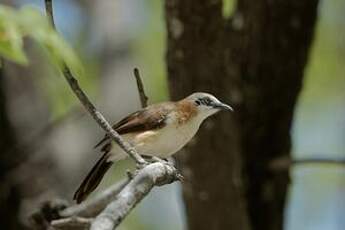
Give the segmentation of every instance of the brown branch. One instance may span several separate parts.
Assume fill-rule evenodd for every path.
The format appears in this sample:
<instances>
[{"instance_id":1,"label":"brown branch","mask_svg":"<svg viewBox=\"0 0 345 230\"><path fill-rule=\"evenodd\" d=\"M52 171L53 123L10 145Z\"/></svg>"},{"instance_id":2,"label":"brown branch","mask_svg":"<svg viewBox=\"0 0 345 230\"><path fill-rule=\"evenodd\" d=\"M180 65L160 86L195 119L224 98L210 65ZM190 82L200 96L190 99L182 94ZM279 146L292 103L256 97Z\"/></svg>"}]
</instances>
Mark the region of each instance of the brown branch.
<instances>
[{"instance_id":1,"label":"brown branch","mask_svg":"<svg viewBox=\"0 0 345 230\"><path fill-rule=\"evenodd\" d=\"M283 156L272 160L268 165L268 169L274 172L278 172L290 170L292 166L309 164L329 164L343 166L345 165L345 159L338 159L318 158L316 157L308 158L292 159L288 156Z\"/></svg>"},{"instance_id":2,"label":"brown branch","mask_svg":"<svg viewBox=\"0 0 345 230\"><path fill-rule=\"evenodd\" d=\"M171 183L179 179L180 175L174 167L168 164L160 162L156 162L147 166L139 171L137 175L126 185L122 191L118 194L117 199L112 202L92 221L90 230L111 230L116 228L129 213L150 191L154 186L159 186Z\"/></svg>"},{"instance_id":3,"label":"brown branch","mask_svg":"<svg viewBox=\"0 0 345 230\"><path fill-rule=\"evenodd\" d=\"M140 76L139 70L138 68L134 68L134 76L135 76L138 89L140 100L142 108L143 108L147 107L148 103L148 98L145 93L143 84L142 80Z\"/></svg>"},{"instance_id":4,"label":"brown branch","mask_svg":"<svg viewBox=\"0 0 345 230\"><path fill-rule=\"evenodd\" d=\"M343 166L345 165L345 160L343 159L332 159L314 158L308 158L304 159L295 159L291 162L293 165L304 164L331 164Z\"/></svg>"},{"instance_id":5,"label":"brown branch","mask_svg":"<svg viewBox=\"0 0 345 230\"><path fill-rule=\"evenodd\" d=\"M53 13L52 0L45 0L45 8L47 16L53 28L55 29L55 25L54 20Z\"/></svg>"},{"instance_id":6,"label":"brown branch","mask_svg":"<svg viewBox=\"0 0 345 230\"><path fill-rule=\"evenodd\" d=\"M96 108L91 102L87 96L83 91L79 85L78 81L73 75L68 66L64 62L62 72L70 87L75 94L86 109L103 130L105 130L116 143L134 160L135 160L138 165L143 165L147 163L128 142L125 141L111 126L104 117ZM54 29L54 21L52 4L52 0L45 0L46 12L52 23Z\"/></svg>"}]
</instances>

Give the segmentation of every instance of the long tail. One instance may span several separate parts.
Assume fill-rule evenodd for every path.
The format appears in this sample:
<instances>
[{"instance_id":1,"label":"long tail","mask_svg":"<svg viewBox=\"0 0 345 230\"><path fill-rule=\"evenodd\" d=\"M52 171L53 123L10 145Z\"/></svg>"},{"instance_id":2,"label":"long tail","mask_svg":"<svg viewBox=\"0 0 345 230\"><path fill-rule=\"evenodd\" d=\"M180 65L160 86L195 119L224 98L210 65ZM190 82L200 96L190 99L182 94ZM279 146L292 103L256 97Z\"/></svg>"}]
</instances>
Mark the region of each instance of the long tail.
<instances>
[{"instance_id":1,"label":"long tail","mask_svg":"<svg viewBox=\"0 0 345 230\"><path fill-rule=\"evenodd\" d=\"M90 193L96 189L106 172L110 167L113 163L113 162L107 160L110 156L110 154L108 153L104 153L103 155L97 162L93 167L81 184L75 193L73 197L73 198L78 204L85 200Z\"/></svg>"}]
</instances>

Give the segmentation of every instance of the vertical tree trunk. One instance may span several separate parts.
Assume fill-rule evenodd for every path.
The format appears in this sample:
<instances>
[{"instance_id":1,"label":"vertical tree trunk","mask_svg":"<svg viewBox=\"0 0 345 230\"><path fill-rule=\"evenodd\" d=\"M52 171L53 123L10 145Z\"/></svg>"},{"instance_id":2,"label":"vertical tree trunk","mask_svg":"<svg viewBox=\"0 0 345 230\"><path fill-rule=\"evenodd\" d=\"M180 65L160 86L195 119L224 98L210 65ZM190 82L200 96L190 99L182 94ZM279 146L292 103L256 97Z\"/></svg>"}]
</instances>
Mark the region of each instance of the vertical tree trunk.
<instances>
[{"instance_id":1,"label":"vertical tree trunk","mask_svg":"<svg viewBox=\"0 0 345 230\"><path fill-rule=\"evenodd\" d=\"M287 171L272 171L269 166L273 159L289 155L291 146L290 129L294 108L302 83L303 73L312 39L317 9L318 0L260 0L256 1L238 0L235 12L229 20L222 17L222 1L218 0L189 1L179 0L167 0L165 5L168 34L167 64L171 95L174 100L183 97L194 91L205 91L214 94L221 99L234 105L236 112L230 115L224 113L204 124L195 141L187 148L188 154L178 157L187 180L182 187L186 205L189 230L216 229L255 229L275 230L282 229L286 192L289 180Z\"/></svg>"}]
</instances>

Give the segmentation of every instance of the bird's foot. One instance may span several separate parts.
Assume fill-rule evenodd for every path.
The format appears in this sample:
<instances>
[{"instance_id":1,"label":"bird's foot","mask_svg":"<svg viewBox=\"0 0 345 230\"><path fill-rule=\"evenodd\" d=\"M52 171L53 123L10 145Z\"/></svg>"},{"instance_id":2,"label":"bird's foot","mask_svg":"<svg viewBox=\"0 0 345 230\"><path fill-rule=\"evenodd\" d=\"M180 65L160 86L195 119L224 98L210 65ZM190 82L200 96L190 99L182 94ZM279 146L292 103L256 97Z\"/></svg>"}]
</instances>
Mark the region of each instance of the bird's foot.
<instances>
[{"instance_id":1,"label":"bird's foot","mask_svg":"<svg viewBox=\"0 0 345 230\"><path fill-rule=\"evenodd\" d=\"M185 179L183 175L178 171L176 171L176 175L175 176L177 179L178 180L181 182L183 182Z\"/></svg>"},{"instance_id":2,"label":"bird's foot","mask_svg":"<svg viewBox=\"0 0 345 230\"><path fill-rule=\"evenodd\" d=\"M175 162L174 158L170 157L168 158L162 159L158 157L154 156L143 155L142 157L149 163L153 163L157 162L161 163L165 165L169 165L171 167L176 169ZM184 178L182 174L177 170L176 170L175 177L178 180L182 182L184 181ZM140 170L142 167L143 169L142 165L139 165L140 168L139 169L137 165L137 169ZM146 165L143 166L145 167Z\"/></svg>"},{"instance_id":3,"label":"bird's foot","mask_svg":"<svg viewBox=\"0 0 345 230\"><path fill-rule=\"evenodd\" d=\"M155 162L160 162L166 165L168 165L173 168L175 169L175 178L181 182L185 181L184 180L184 177L175 166L175 159L172 157L162 159L157 157L154 157L153 155L152 160Z\"/></svg>"}]
</instances>

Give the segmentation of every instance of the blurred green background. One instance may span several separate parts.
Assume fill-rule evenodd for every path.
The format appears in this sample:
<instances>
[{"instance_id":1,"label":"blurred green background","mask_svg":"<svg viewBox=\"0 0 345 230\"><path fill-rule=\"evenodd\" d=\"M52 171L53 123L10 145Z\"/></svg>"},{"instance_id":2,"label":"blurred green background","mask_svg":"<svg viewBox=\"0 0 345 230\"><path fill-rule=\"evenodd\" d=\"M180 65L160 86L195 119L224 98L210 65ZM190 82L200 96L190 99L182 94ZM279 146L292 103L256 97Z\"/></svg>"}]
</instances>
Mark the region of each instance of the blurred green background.
<instances>
[{"instance_id":1,"label":"blurred green background","mask_svg":"<svg viewBox=\"0 0 345 230\"><path fill-rule=\"evenodd\" d=\"M58 29L77 51L85 67L84 73L80 78L80 82L109 120L115 121L140 107L135 82L132 73L133 67L138 67L143 78L146 91L150 99L149 103L166 100L168 96L165 72L165 24L162 0L118 0L114 1L102 0L94 1L60 0L54 2L55 16ZM304 86L295 113L292 132L293 142L293 155L296 159L315 158L341 160L345 160L345 4L344 0L322 0L319 6L319 13L315 37L305 75ZM345 166L340 164L306 164L293 167L291 171L292 181L290 188L286 213L285 230L336 230L345 228ZM64 122L53 133L49 143L58 152L55 156L68 177L70 189L68 193L70 198L74 189L96 159L92 147L103 134L89 117L82 115ZM184 213L179 184L174 184L155 189L124 222L120 229L184 229ZM49 108L49 119L53 121L65 116L79 104L53 66L46 61L44 52L36 52L37 63L31 69L36 88ZM130 162L124 162L109 173L99 189L102 189L125 175L125 170L130 166ZM31 5L43 11L43 1L35 0L15 0L15 6ZM224 5L224 16L230 16L234 4L232 0L225 0ZM23 117L17 116L17 124L22 124ZM60 143L66 143L63 147Z\"/></svg>"}]
</instances>

